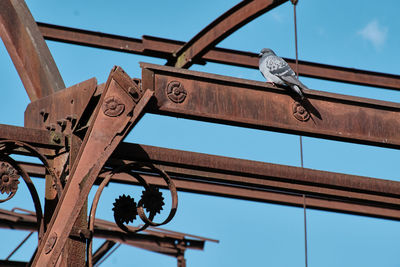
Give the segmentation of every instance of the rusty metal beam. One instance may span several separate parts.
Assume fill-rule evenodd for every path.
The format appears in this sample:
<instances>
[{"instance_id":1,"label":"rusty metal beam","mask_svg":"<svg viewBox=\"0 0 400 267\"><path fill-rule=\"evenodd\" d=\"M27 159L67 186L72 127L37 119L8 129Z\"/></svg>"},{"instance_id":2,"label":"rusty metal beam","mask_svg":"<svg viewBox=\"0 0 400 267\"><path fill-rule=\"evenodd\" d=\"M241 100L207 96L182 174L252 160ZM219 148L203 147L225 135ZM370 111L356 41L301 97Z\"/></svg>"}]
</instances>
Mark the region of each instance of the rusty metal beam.
<instances>
[{"instance_id":1,"label":"rusty metal beam","mask_svg":"<svg viewBox=\"0 0 400 267\"><path fill-rule=\"evenodd\" d=\"M192 238L192 235L183 233L175 232L169 233L170 231L161 228L156 231L150 229L142 231L143 233L132 235L128 234L120 229L115 223L99 219L96 219L95 228L93 235L96 238L106 239L111 242L116 242L146 249L154 252L158 252L170 256L178 255L178 249L177 244L183 246L187 249L203 250L205 241L218 242L218 240L216 240L200 237ZM14 229L19 230L37 231L35 214L24 214L0 209L0 228Z\"/></svg>"},{"instance_id":2,"label":"rusty metal beam","mask_svg":"<svg viewBox=\"0 0 400 267\"><path fill-rule=\"evenodd\" d=\"M400 104L396 103L310 90L304 90L306 100L301 103L297 102L295 96L291 96L289 90L272 86L265 83L212 74L145 63L141 63L142 69L142 87L154 90L157 101L149 110L149 112L212 122L287 133L385 147L400 148L400 137L398 133L400 126Z\"/></svg>"},{"instance_id":3,"label":"rusty metal beam","mask_svg":"<svg viewBox=\"0 0 400 267\"><path fill-rule=\"evenodd\" d=\"M307 195L307 206L311 208L399 220L400 216L400 182L330 172L244 160L162 148L123 143L117 149L113 155L112 159L151 162L166 170L173 179L177 189L190 192L215 195L288 205L302 206L302 194ZM163 185L162 180L149 174L145 177L151 183ZM130 178L122 174L114 176L115 181L130 183Z\"/></svg>"},{"instance_id":4,"label":"rusty metal beam","mask_svg":"<svg viewBox=\"0 0 400 267\"><path fill-rule=\"evenodd\" d=\"M299 207L303 207L304 200L302 195L298 194L288 194L285 192L278 192L266 190L260 190L256 188L248 188L234 187L230 185L203 183L205 182L185 180L174 180L177 190L187 192L233 198L268 203ZM338 201L337 200L321 198L313 196L306 196L306 204L308 209L313 209L357 215L400 221L400 212L399 208L374 206L368 204ZM145 176L146 180L150 183L161 187L165 187L162 181L157 178ZM128 181L127 177L122 177L123 180Z\"/></svg>"},{"instance_id":5,"label":"rusty metal beam","mask_svg":"<svg viewBox=\"0 0 400 267\"><path fill-rule=\"evenodd\" d=\"M256 186L267 188L272 188L278 191L288 190L291 192L306 193L312 195L325 194L322 188L327 188L348 191L347 197L351 198L351 192L364 193L374 195L391 197L395 198L391 204L396 205L400 205L400 182L339 173L330 172L290 166L233 158L164 148L127 143L122 143L113 154L110 161L106 166L113 167L117 166L113 163L119 160L127 160L153 163L164 169L174 177L192 179L201 179L205 182L222 183L229 183L233 185ZM298 188L296 190L296 184L299 185L320 187L319 190L306 192ZM288 183L287 187L280 187L279 182Z\"/></svg>"},{"instance_id":6,"label":"rusty metal beam","mask_svg":"<svg viewBox=\"0 0 400 267\"><path fill-rule=\"evenodd\" d=\"M1 260L0 261L0 266L7 267L16 267L14 266L26 267L28 263L28 262L17 261Z\"/></svg>"},{"instance_id":7,"label":"rusty metal beam","mask_svg":"<svg viewBox=\"0 0 400 267\"><path fill-rule=\"evenodd\" d=\"M93 184L104 164L119 143L137 122L143 114L143 110L153 95L153 91L147 90L143 93L138 90L134 91L137 86L127 74L120 67L114 67L111 72L107 81L105 87L97 106L91 118L91 122L75 160L71 168L70 177L65 187L62 195L51 220L47 231L38 248L38 252L33 262L33 266L55 266L71 230L87 198ZM52 248L48 251L48 246L50 242Z\"/></svg>"},{"instance_id":8,"label":"rusty metal beam","mask_svg":"<svg viewBox=\"0 0 400 267\"><path fill-rule=\"evenodd\" d=\"M202 30L189 41L182 46L175 54L176 60L174 66L180 68L188 68L199 58L200 58L217 44L243 26L261 15L287 1L288 0L246 0L240 2L219 17Z\"/></svg>"},{"instance_id":9,"label":"rusty metal beam","mask_svg":"<svg viewBox=\"0 0 400 267\"><path fill-rule=\"evenodd\" d=\"M30 99L32 101L51 94L54 92L66 88L54 60L37 25L24 1L14 0L2 0L0 3L0 35L15 66Z\"/></svg>"},{"instance_id":10,"label":"rusty metal beam","mask_svg":"<svg viewBox=\"0 0 400 267\"><path fill-rule=\"evenodd\" d=\"M308 169L225 157L126 143L122 143L116 150L106 166L112 168L123 162L136 161L153 163L165 170L173 180L178 190L201 194L212 195L293 206L302 206L303 202L302 195L307 195L307 204L309 208L369 216L396 220L400 220L400 182ZM146 169L139 169L149 183L165 187L164 181ZM27 172L36 177L44 177L44 170L36 164L29 164L23 163L22 166ZM111 181L128 184L136 184L128 174L115 174ZM99 184L106 174L102 174L98 179Z\"/></svg>"},{"instance_id":11,"label":"rusty metal beam","mask_svg":"<svg viewBox=\"0 0 400 267\"><path fill-rule=\"evenodd\" d=\"M140 39L97 32L48 24L38 22L39 28L45 39L55 41L117 51L173 60L173 53L185 44L185 42L149 36L144 36ZM357 69L310 62L300 60L298 68L301 76L328 80L340 82L398 90L400 89L400 75L389 74ZM249 52L220 48L214 48L203 55L201 59L196 60L195 64L204 64L207 62L211 62L249 68L258 69L258 54ZM295 59L284 58L294 70Z\"/></svg>"},{"instance_id":12,"label":"rusty metal beam","mask_svg":"<svg viewBox=\"0 0 400 267\"><path fill-rule=\"evenodd\" d=\"M99 238L104 238L108 240L133 246L170 256L176 257L179 253L179 249L180 245L184 249L190 249L203 250L205 241L209 239L199 238L201 239L191 239L190 236L183 233L179 235L166 232L162 229L159 231L145 230L145 234L140 234L130 235L121 230L113 223L97 219L96 218L95 236ZM218 240L210 240L208 241L216 242Z\"/></svg>"},{"instance_id":13,"label":"rusty metal beam","mask_svg":"<svg viewBox=\"0 0 400 267\"><path fill-rule=\"evenodd\" d=\"M48 131L44 130L34 129L27 128L15 126L0 124L0 140L8 139L11 140L16 140L37 146L37 147L52 148L57 149L65 146L65 136L62 134Z\"/></svg>"}]
</instances>

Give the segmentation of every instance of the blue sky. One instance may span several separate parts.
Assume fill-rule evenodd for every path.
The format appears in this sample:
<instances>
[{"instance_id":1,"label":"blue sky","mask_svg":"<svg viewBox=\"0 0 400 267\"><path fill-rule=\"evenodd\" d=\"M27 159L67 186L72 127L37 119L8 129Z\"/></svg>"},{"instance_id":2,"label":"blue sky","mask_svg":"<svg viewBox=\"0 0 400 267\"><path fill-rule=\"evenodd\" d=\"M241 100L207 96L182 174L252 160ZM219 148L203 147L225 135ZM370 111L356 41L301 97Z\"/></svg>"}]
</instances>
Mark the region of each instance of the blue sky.
<instances>
[{"instance_id":1,"label":"blue sky","mask_svg":"<svg viewBox=\"0 0 400 267\"><path fill-rule=\"evenodd\" d=\"M220 239L220 244L207 243L204 251L186 252L188 266L304 266L303 209L290 207L180 193L178 213L172 222L164 228ZM400 41L398 12L400 8L400 1L388 0L381 4L370 1L344 1L299 0L298 9L299 58L303 60L388 73L400 74ZM169 1L120 1L116 4L109 1L46 1L28 0L27 4L36 20L49 23L140 38L144 34L186 41L220 15L239 1L216 0L196 1L173 0ZM126 141L164 147L296 166L300 165L299 136L151 115L146 115L133 130ZM307 210L309 266L400 266L398 251L400 244L400 223L391 221L319 211ZM309 168L395 180L400 180L398 160L400 151L311 138L304 138L304 165ZM47 42L67 87L95 76L100 83L105 81L112 66L120 65L133 77L141 77L138 61L164 64L165 60L52 42ZM294 58L293 9L289 1L248 24L223 41L219 46L258 53L264 47L270 47L280 56ZM23 114L29 100L2 42L0 48L0 99L2 99L0 123L23 126ZM400 102L400 92L325 81L301 77L302 81L312 89ZM102 266L127 266L133 263L137 266L176 266L175 259L122 245ZM194 66L190 69L261 81L263 77L258 71L209 63L204 66ZM140 188L113 185L104 190L99 217L112 220L112 201L120 194L140 195ZM0 257L4 258L27 233L1 230L2 237L10 242L0 242ZM14 200L4 203L1 208L20 206L33 209L31 202L26 200L27 193L23 184ZM28 260L35 247L33 237L12 259ZM36 179L37 188L43 196L43 181Z\"/></svg>"}]
</instances>

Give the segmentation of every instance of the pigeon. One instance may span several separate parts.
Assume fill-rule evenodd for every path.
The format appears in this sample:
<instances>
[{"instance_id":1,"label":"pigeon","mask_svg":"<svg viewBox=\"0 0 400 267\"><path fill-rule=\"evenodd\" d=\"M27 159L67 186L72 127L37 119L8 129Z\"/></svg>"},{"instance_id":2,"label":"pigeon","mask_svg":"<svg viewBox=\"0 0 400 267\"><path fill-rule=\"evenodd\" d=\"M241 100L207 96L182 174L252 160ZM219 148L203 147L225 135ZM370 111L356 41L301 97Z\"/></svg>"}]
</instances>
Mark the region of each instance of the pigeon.
<instances>
[{"instance_id":1,"label":"pigeon","mask_svg":"<svg viewBox=\"0 0 400 267\"><path fill-rule=\"evenodd\" d=\"M271 49L267 48L263 48L259 55L259 69L262 74L267 81L272 83L276 85L280 85L287 86L292 89L295 93L299 95L302 100L305 99L301 89L308 89L305 85L300 82L296 76L295 72L291 69L288 63L274 53Z\"/></svg>"}]
</instances>

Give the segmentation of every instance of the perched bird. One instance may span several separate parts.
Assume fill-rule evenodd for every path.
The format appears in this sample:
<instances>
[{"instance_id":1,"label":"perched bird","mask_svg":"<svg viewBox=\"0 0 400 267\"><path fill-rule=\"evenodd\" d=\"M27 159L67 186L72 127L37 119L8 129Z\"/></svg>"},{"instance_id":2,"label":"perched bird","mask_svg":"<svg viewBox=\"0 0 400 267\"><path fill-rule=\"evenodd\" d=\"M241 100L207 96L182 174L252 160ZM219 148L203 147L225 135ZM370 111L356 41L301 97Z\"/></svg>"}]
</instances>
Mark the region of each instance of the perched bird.
<instances>
[{"instance_id":1,"label":"perched bird","mask_svg":"<svg viewBox=\"0 0 400 267\"><path fill-rule=\"evenodd\" d=\"M277 85L285 85L292 89L296 93L304 100L304 96L301 89L309 89L298 80L294 71L289 67L288 63L274 53L271 49L267 48L263 48L259 55L259 69L263 76L270 82Z\"/></svg>"}]
</instances>

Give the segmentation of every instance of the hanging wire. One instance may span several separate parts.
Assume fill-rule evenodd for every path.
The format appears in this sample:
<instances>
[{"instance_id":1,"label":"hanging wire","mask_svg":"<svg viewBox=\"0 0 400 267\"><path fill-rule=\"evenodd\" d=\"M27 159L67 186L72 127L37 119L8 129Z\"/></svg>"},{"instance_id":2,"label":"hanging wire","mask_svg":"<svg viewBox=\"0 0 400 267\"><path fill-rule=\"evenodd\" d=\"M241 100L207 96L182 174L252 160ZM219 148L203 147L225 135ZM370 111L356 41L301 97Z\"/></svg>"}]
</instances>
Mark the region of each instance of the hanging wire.
<instances>
[{"instance_id":1,"label":"hanging wire","mask_svg":"<svg viewBox=\"0 0 400 267\"><path fill-rule=\"evenodd\" d=\"M294 26L295 44L295 53L296 59L295 64L296 68L295 69L297 79L298 77L298 49L297 30L297 22L296 11L296 7L298 0L291 0L292 4L293 2L294 16ZM299 136L300 148L300 153L301 165L302 169L304 167L303 154L303 147L302 136Z\"/></svg>"},{"instance_id":2,"label":"hanging wire","mask_svg":"<svg viewBox=\"0 0 400 267\"><path fill-rule=\"evenodd\" d=\"M12 255L14 255L15 252L26 242L33 233L34 232L30 232L24 239L25 240L21 241L19 245L7 256L5 260L8 261Z\"/></svg>"},{"instance_id":3,"label":"hanging wire","mask_svg":"<svg viewBox=\"0 0 400 267\"><path fill-rule=\"evenodd\" d=\"M306 204L306 197L303 193L303 202L304 220L304 232L305 250L305 266L308 267L308 249L307 232L307 227Z\"/></svg>"},{"instance_id":4,"label":"hanging wire","mask_svg":"<svg viewBox=\"0 0 400 267\"><path fill-rule=\"evenodd\" d=\"M296 11L296 7L298 0L291 0L292 4L293 4L294 16L294 25L295 45L295 50L296 62L295 60L296 68L296 77L298 78L298 49L297 28L297 22ZM303 202L304 222L304 232L305 252L305 267L308 267L308 251L307 230L307 226L306 205L306 197L303 193ZM303 156L303 151L302 136L299 136L300 146L300 150L301 166L303 169L304 165Z\"/></svg>"},{"instance_id":5,"label":"hanging wire","mask_svg":"<svg viewBox=\"0 0 400 267\"><path fill-rule=\"evenodd\" d=\"M296 10L296 6L298 1L296 0L292 0L294 12L294 25L295 43L295 50L296 62L295 60L296 66L296 75L298 79L298 49L297 32L297 25Z\"/></svg>"}]
</instances>

